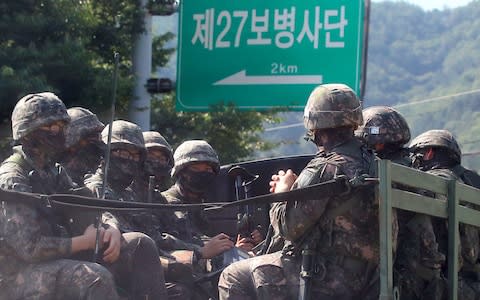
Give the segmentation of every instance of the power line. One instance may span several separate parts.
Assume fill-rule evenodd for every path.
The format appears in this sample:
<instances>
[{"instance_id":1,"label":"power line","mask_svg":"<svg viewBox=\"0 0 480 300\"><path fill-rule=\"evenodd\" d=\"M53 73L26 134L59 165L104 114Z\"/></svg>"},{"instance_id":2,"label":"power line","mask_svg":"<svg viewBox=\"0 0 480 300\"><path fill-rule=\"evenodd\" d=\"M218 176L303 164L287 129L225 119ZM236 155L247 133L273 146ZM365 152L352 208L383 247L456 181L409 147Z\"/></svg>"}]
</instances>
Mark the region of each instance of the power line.
<instances>
[{"instance_id":1,"label":"power line","mask_svg":"<svg viewBox=\"0 0 480 300\"><path fill-rule=\"evenodd\" d=\"M471 90L448 95L435 97L417 101L400 104L392 106L394 108L398 108L407 106L411 105L424 104L422 103L434 102L440 100L451 98L450 100L453 100L453 98L460 96L473 94L478 93L480 93L480 89L474 89L476 90Z\"/></svg>"},{"instance_id":2,"label":"power line","mask_svg":"<svg viewBox=\"0 0 480 300\"><path fill-rule=\"evenodd\" d=\"M475 152L463 153L462 156L475 156L480 155L480 151Z\"/></svg>"},{"instance_id":3,"label":"power line","mask_svg":"<svg viewBox=\"0 0 480 300\"><path fill-rule=\"evenodd\" d=\"M395 108L399 108L407 106L420 104L442 100L447 99L453 100L455 98L460 96L473 94L480 93L480 89L472 89L474 90L470 90L453 94L452 94L441 96L434 97L416 101L395 105L391 107ZM303 126L303 122L299 123L295 123L287 125L273 127L267 128L263 131L267 132L286 129L291 128Z\"/></svg>"}]
</instances>

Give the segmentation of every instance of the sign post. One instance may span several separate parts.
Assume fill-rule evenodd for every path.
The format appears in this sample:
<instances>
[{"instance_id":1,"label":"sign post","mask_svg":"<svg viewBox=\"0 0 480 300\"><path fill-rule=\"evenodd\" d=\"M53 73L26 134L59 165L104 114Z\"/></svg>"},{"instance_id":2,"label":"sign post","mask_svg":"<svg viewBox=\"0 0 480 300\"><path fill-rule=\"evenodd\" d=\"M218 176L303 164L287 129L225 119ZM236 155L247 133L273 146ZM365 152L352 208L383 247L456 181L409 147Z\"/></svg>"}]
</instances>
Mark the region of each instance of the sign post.
<instances>
[{"instance_id":1,"label":"sign post","mask_svg":"<svg viewBox=\"0 0 480 300\"><path fill-rule=\"evenodd\" d=\"M359 95L362 75L365 0L209 0L183 0L180 7L177 79L177 109L185 111L209 111L209 105L234 102L238 109L253 110L270 109L276 107L287 107L293 110L302 110L309 94L315 86L324 83L344 83L351 86Z\"/></svg>"}]
</instances>

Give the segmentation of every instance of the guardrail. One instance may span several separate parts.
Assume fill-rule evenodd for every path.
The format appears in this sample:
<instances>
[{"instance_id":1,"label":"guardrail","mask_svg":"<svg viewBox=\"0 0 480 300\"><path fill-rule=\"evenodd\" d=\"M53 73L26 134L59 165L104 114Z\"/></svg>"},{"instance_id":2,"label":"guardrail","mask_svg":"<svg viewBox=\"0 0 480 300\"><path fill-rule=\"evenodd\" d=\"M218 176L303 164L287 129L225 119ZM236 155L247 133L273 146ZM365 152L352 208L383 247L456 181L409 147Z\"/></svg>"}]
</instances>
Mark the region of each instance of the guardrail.
<instances>
[{"instance_id":1,"label":"guardrail","mask_svg":"<svg viewBox=\"0 0 480 300\"><path fill-rule=\"evenodd\" d=\"M480 190L453 180L449 180L393 163L387 160L380 160L378 164L378 171L379 183L378 187L379 203L380 245L380 300L391 300L399 296L394 294L393 279L392 238L392 208L411 211L447 219L448 223L448 299L457 300L458 280L458 261L459 249L455 245L459 245L459 222L480 227L480 211L465 206L465 204L473 204L480 208ZM398 185L405 185L415 189L429 191L437 195L443 195L446 200L435 198L398 189Z\"/></svg>"}]
</instances>

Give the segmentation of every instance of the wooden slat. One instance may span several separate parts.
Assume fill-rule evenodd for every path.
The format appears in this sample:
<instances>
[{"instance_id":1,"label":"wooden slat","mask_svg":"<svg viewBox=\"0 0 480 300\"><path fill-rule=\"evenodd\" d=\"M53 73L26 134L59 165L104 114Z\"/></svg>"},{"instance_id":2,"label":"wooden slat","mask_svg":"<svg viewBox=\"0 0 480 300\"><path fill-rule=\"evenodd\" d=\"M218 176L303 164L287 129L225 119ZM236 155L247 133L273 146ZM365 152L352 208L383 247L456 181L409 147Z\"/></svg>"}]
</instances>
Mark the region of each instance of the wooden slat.
<instances>
[{"instance_id":1,"label":"wooden slat","mask_svg":"<svg viewBox=\"0 0 480 300\"><path fill-rule=\"evenodd\" d=\"M447 218L447 204L445 200L436 199L429 197L409 192L396 189L392 189L392 206L401 209L425 214L437 217Z\"/></svg>"},{"instance_id":2,"label":"wooden slat","mask_svg":"<svg viewBox=\"0 0 480 300\"><path fill-rule=\"evenodd\" d=\"M463 184L459 183L457 186L457 193L459 194L459 198L460 202L464 201L470 203L480 206L480 190L470 186Z\"/></svg>"},{"instance_id":3,"label":"wooden slat","mask_svg":"<svg viewBox=\"0 0 480 300\"><path fill-rule=\"evenodd\" d=\"M459 216L459 221L462 223L468 224L474 226L480 227L480 211L470 208L464 206L460 206L457 208Z\"/></svg>"},{"instance_id":4,"label":"wooden slat","mask_svg":"<svg viewBox=\"0 0 480 300\"><path fill-rule=\"evenodd\" d=\"M392 164L392 181L398 183L412 187L420 189L426 189L435 193L440 194L446 195L447 191L447 180L443 178L417 170L400 165L396 164Z\"/></svg>"}]
</instances>

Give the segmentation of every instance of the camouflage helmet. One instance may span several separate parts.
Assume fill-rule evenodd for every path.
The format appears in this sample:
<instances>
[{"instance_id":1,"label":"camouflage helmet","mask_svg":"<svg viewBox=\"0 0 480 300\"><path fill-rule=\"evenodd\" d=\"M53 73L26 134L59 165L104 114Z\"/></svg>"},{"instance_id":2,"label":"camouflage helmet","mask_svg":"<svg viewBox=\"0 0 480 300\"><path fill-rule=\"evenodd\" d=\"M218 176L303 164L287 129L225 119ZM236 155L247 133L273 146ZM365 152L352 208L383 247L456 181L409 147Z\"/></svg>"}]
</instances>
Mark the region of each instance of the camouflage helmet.
<instances>
[{"instance_id":1,"label":"camouflage helmet","mask_svg":"<svg viewBox=\"0 0 480 300\"><path fill-rule=\"evenodd\" d=\"M367 145L372 146L376 144L397 144L404 145L410 140L411 136L409 127L404 117L399 112L392 108L387 106L373 106L363 110L363 114L364 124L355 131L355 135L365 141Z\"/></svg>"},{"instance_id":2,"label":"camouflage helmet","mask_svg":"<svg viewBox=\"0 0 480 300\"><path fill-rule=\"evenodd\" d=\"M311 93L304 110L304 124L306 129L310 131L321 129L334 128L348 126L357 127L363 123L361 106L358 98L353 90L345 84L325 84L317 86Z\"/></svg>"},{"instance_id":3,"label":"camouflage helmet","mask_svg":"<svg viewBox=\"0 0 480 300\"><path fill-rule=\"evenodd\" d=\"M219 160L216 151L212 148L210 144L203 140L190 140L184 142L175 150L174 155L174 166L172 170L172 177L176 177L182 169L192 163L199 162L205 162L211 164L213 168L215 173L219 173L220 165Z\"/></svg>"},{"instance_id":4,"label":"camouflage helmet","mask_svg":"<svg viewBox=\"0 0 480 300\"><path fill-rule=\"evenodd\" d=\"M173 160L174 162L173 154L173 150L169 143L167 141L159 132L153 131L145 131L147 132L143 132L143 136L145 144L146 149L153 148L157 148L167 154L168 160L169 158L169 163L170 167L173 167Z\"/></svg>"},{"instance_id":5,"label":"camouflage helmet","mask_svg":"<svg viewBox=\"0 0 480 300\"><path fill-rule=\"evenodd\" d=\"M54 94L50 92L44 92L42 93L30 94L25 96L18 101L14 109L11 117L12 125L12 131L13 139L17 141L23 138L31 132L39 128L57 121L63 121L66 123L70 122L70 118L63 102Z\"/></svg>"},{"instance_id":6,"label":"camouflage helmet","mask_svg":"<svg viewBox=\"0 0 480 300\"><path fill-rule=\"evenodd\" d=\"M73 107L66 110L71 119L71 121L68 127L67 131L66 144L68 148L76 144L82 139L90 135L96 133L100 133L104 129L105 125L99 121L98 117L88 109L80 107Z\"/></svg>"},{"instance_id":7,"label":"camouflage helmet","mask_svg":"<svg viewBox=\"0 0 480 300\"><path fill-rule=\"evenodd\" d=\"M443 148L449 151L457 163L461 163L461 150L456 140L452 134L447 130L430 130L421 134L412 140L409 147L411 152L415 153L418 150L426 148L433 147Z\"/></svg>"},{"instance_id":8,"label":"camouflage helmet","mask_svg":"<svg viewBox=\"0 0 480 300\"><path fill-rule=\"evenodd\" d=\"M133 123L127 121L121 120L117 120L112 123L112 130L111 145L112 149L124 148L129 149L134 149L139 150L144 157L146 150L142 132L141 128L137 125ZM109 123L103 130L101 134L102 140L106 145L108 143Z\"/></svg>"}]
</instances>

